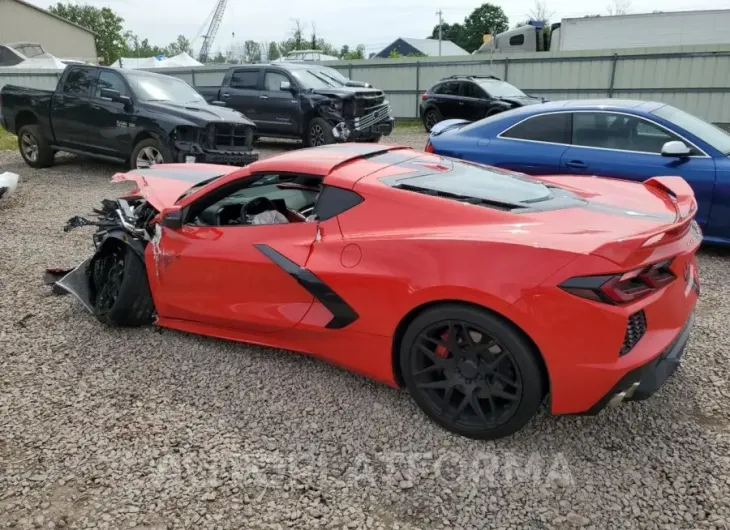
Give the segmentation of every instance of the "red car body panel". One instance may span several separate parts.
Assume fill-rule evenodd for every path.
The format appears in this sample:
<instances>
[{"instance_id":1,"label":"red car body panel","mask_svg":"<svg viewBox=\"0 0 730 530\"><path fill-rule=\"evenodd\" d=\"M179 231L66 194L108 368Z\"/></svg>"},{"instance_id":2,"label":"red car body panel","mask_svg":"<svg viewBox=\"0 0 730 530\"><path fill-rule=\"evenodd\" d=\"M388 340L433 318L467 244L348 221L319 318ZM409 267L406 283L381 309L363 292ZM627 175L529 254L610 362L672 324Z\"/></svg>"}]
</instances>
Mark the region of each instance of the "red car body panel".
<instances>
[{"instance_id":1,"label":"red car body panel","mask_svg":"<svg viewBox=\"0 0 730 530\"><path fill-rule=\"evenodd\" d=\"M159 325L188 332L304 352L396 387L399 383L392 352L397 351L398 329L414 312L430 304L446 301L466 302L494 311L521 329L538 348L549 374L552 413L582 413L596 404L626 373L660 355L680 332L693 311L698 296L683 279L696 275L695 253L701 241L689 227L697 207L691 190L681 178L661 177L642 184L590 177L568 176L542 177L544 181L572 191L587 200L589 206L518 214L390 187L382 180L422 169L441 171L441 157L404 148L349 144L328 149L301 150L262 160L213 180L179 201L194 179L153 178L132 172L116 178L137 181L138 189L159 210L184 208L220 186L260 172L294 172L322 176L324 184L354 191L365 200L327 221L261 226L160 228L161 238L146 247L145 261ZM575 296L558 287L566 279L592 275L619 274L671 258L676 281L628 305L612 305ZM334 313L255 245L264 245L306 272L312 273L357 312L357 318L341 329L326 328ZM619 356L629 316L643 309L650 326L630 353ZM199 184L221 170L218 166L164 165L154 169L200 171Z\"/></svg>"}]
</instances>

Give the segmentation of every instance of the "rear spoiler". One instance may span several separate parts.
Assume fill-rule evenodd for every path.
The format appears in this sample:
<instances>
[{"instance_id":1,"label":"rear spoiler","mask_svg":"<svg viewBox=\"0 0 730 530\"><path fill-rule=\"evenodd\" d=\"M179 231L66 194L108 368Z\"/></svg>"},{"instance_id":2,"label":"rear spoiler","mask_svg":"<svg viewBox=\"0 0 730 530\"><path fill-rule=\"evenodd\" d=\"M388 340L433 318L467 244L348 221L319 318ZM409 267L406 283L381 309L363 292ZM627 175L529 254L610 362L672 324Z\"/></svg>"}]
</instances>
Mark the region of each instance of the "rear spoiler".
<instances>
[{"instance_id":1,"label":"rear spoiler","mask_svg":"<svg viewBox=\"0 0 730 530\"><path fill-rule=\"evenodd\" d=\"M445 120L438 123L432 127L430 135L435 137L449 130L471 123L469 120L461 119L448 119L450 120Z\"/></svg>"},{"instance_id":2,"label":"rear spoiler","mask_svg":"<svg viewBox=\"0 0 730 530\"><path fill-rule=\"evenodd\" d=\"M697 231L689 244L698 246L702 239L702 234L697 224L693 223L697 210L697 203L692 189L683 178L672 176L652 177L644 182L644 186L661 195L668 198L675 205L676 215L675 221L657 229L641 233L635 236L606 244L595 250L593 254L603 257L621 265L631 265L632 261L640 260L657 247L676 241L684 237L692 230Z\"/></svg>"},{"instance_id":3,"label":"rear spoiler","mask_svg":"<svg viewBox=\"0 0 730 530\"><path fill-rule=\"evenodd\" d=\"M677 213L677 221L683 220L696 213L697 209L697 203L695 197L694 192L688 183L682 177L674 176L660 176L653 177L644 182L644 186L668 197L675 206Z\"/></svg>"}]
</instances>

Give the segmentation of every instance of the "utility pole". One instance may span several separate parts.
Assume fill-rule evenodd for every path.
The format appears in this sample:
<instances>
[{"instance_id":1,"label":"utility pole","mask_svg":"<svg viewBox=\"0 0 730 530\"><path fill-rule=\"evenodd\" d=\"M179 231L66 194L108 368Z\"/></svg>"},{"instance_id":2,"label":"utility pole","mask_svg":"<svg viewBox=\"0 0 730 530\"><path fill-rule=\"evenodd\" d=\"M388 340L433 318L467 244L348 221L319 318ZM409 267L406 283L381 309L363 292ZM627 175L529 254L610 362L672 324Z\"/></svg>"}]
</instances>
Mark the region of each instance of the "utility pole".
<instances>
[{"instance_id":1,"label":"utility pole","mask_svg":"<svg viewBox=\"0 0 730 530\"><path fill-rule=\"evenodd\" d=\"M438 33L439 37L439 56L441 56L442 42L442 23L443 25L442 18L442 11L440 8L436 13L439 17L439 29Z\"/></svg>"}]
</instances>

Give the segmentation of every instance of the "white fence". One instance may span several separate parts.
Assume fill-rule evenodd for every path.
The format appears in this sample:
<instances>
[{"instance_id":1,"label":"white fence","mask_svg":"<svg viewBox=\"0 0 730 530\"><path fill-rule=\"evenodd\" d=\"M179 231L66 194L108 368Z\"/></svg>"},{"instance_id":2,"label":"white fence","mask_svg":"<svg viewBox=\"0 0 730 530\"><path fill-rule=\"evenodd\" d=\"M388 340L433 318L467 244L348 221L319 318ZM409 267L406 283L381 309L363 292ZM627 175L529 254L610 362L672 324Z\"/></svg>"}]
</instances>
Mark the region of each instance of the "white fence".
<instances>
[{"instance_id":1,"label":"white fence","mask_svg":"<svg viewBox=\"0 0 730 530\"><path fill-rule=\"evenodd\" d=\"M669 103L714 123L730 123L730 46L723 45L581 52L533 53L525 54L414 58L326 62L352 79L367 81L387 93L395 116L399 118L417 118L420 94L441 78L455 74L493 74L536 96L542 96L552 100L610 98L654 100ZM39 88L53 88L60 73L53 71L24 71L0 68L0 86L9 83ZM229 65L188 68L171 68L157 71L177 77L197 86L219 85Z\"/></svg>"}]
</instances>

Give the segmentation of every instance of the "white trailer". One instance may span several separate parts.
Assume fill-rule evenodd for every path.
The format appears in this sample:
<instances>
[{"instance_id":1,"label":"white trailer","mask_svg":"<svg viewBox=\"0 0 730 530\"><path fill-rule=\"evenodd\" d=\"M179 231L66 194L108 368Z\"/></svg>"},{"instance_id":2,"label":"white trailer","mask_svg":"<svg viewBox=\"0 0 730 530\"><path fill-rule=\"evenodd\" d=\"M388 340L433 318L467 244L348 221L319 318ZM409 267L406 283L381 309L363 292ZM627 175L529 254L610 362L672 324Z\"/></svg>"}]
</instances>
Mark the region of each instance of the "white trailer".
<instances>
[{"instance_id":1,"label":"white trailer","mask_svg":"<svg viewBox=\"0 0 730 530\"><path fill-rule=\"evenodd\" d=\"M609 16L590 16L579 18L566 18L552 25L549 37L542 23L533 22L497 35L473 53L556 51L577 51L724 44L730 44L730 9L720 10L685 11Z\"/></svg>"}]
</instances>

